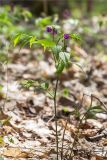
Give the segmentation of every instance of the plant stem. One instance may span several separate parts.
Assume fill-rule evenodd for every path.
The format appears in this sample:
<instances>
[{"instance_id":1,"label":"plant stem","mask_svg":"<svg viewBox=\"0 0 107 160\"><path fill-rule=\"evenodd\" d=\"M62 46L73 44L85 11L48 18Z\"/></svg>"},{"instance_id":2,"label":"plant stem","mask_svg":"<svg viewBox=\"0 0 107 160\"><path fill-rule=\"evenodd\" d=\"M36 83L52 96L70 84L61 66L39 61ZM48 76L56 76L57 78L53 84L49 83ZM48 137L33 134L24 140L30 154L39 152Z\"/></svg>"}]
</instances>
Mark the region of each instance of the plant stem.
<instances>
[{"instance_id":1,"label":"plant stem","mask_svg":"<svg viewBox=\"0 0 107 160\"><path fill-rule=\"evenodd\" d=\"M57 118L57 92L59 79L57 75L55 87L54 98L54 111L55 121L56 135L56 148L57 156L57 160L58 160L58 131Z\"/></svg>"},{"instance_id":2,"label":"plant stem","mask_svg":"<svg viewBox=\"0 0 107 160\"><path fill-rule=\"evenodd\" d=\"M67 47L66 42L65 38L64 40L63 38L63 51L67 52L66 51Z\"/></svg>"},{"instance_id":3,"label":"plant stem","mask_svg":"<svg viewBox=\"0 0 107 160\"><path fill-rule=\"evenodd\" d=\"M71 157L73 152L73 149L76 143L79 138L80 134L79 136L80 130L80 128L84 119L85 119L85 117L92 106L93 98L91 94L91 102L89 108L84 114L80 120L78 125L77 134L75 134L74 139L74 141L72 145L71 151L69 156L69 160L72 158L74 157ZM81 102L81 106L82 106L84 98L85 95L83 93L82 101Z\"/></svg>"}]
</instances>

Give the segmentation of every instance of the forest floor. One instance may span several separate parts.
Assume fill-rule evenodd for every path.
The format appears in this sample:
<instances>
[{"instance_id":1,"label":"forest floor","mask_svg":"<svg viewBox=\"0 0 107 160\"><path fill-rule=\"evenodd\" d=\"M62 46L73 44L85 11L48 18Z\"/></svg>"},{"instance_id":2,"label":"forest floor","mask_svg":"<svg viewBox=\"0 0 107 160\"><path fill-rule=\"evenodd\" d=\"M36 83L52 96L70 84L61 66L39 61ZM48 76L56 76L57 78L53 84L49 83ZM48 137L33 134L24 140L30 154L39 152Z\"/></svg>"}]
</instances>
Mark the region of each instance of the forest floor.
<instances>
[{"instance_id":1,"label":"forest floor","mask_svg":"<svg viewBox=\"0 0 107 160\"><path fill-rule=\"evenodd\" d=\"M0 70L1 79L1 83L3 87L0 94L0 103L2 107L0 115L0 150L1 160L14 160L18 159L27 160L25 159L34 160L40 160L38 159L47 160L52 160L56 159L55 138L55 120L53 117L54 114L53 101L46 93L40 90L35 90L32 86L28 89L21 86L21 81L25 79L40 80L38 79L48 80L53 86L55 83L55 70L54 63L48 53L45 55L42 54L43 50L39 48L32 50L28 48L22 48L19 54L19 48L15 48L10 53L10 50L8 54L10 61L9 63L2 66ZM98 53L90 54L90 47L88 51L87 51L82 47L74 45L74 51L78 54L79 58L79 63L82 67L83 71L77 66L75 64L69 67L68 70L61 75L60 80L58 91L57 102L58 126L59 150L59 156L63 152L63 159L66 160L107 160L107 88L107 56L105 52L103 54L103 51ZM86 118L80 124L79 118L87 112ZM88 112L87 111L90 106L94 108L94 109ZM107 41L106 40L100 42L106 45ZM79 116L77 112L79 110L80 114ZM62 141L63 143L63 150L62 152Z\"/></svg>"}]
</instances>

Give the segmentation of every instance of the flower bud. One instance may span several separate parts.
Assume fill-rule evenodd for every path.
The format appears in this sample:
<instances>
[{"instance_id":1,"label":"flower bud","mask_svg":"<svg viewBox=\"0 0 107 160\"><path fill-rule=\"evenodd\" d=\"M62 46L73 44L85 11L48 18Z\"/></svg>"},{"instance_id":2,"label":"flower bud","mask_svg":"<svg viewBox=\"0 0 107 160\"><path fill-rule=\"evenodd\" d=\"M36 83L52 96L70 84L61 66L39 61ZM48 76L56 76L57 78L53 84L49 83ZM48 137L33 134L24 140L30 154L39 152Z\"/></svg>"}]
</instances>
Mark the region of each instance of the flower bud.
<instances>
[{"instance_id":1,"label":"flower bud","mask_svg":"<svg viewBox=\"0 0 107 160\"><path fill-rule=\"evenodd\" d=\"M69 39L69 34L64 34L64 39Z\"/></svg>"},{"instance_id":2,"label":"flower bud","mask_svg":"<svg viewBox=\"0 0 107 160\"><path fill-rule=\"evenodd\" d=\"M47 32L52 32L52 28L48 26L46 29Z\"/></svg>"}]
</instances>

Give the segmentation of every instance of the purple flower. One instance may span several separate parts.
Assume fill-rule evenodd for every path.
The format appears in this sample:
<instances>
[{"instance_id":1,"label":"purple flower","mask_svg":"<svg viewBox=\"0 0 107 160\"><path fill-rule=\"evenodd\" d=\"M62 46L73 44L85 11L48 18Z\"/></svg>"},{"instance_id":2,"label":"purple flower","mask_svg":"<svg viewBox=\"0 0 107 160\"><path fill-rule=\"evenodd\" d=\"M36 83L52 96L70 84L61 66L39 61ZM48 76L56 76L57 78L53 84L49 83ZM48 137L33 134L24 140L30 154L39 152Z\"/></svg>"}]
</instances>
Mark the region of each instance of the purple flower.
<instances>
[{"instance_id":1,"label":"purple flower","mask_svg":"<svg viewBox=\"0 0 107 160\"><path fill-rule=\"evenodd\" d=\"M46 29L46 31L54 35L58 34L57 33L57 29L53 27L47 26Z\"/></svg>"},{"instance_id":2,"label":"purple flower","mask_svg":"<svg viewBox=\"0 0 107 160\"><path fill-rule=\"evenodd\" d=\"M70 17L70 11L66 9L65 9L63 13L63 17L66 19Z\"/></svg>"},{"instance_id":3,"label":"purple flower","mask_svg":"<svg viewBox=\"0 0 107 160\"><path fill-rule=\"evenodd\" d=\"M64 34L64 39L69 39L69 34Z\"/></svg>"},{"instance_id":4,"label":"purple flower","mask_svg":"<svg viewBox=\"0 0 107 160\"><path fill-rule=\"evenodd\" d=\"M52 32L52 28L48 26L46 29L47 32Z\"/></svg>"}]
</instances>

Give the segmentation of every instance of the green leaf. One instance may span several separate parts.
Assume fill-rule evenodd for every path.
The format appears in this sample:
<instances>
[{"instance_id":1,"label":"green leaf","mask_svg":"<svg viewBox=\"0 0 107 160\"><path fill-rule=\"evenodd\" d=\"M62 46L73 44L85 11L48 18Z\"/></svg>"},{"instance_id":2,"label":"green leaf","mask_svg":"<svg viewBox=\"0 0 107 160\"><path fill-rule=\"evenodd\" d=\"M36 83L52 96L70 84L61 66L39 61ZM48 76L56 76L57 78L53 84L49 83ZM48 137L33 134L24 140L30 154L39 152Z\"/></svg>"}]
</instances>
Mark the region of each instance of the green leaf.
<instances>
[{"instance_id":1,"label":"green leaf","mask_svg":"<svg viewBox=\"0 0 107 160\"><path fill-rule=\"evenodd\" d=\"M21 38L21 34L18 34L14 39L13 44L14 42L14 47L18 44Z\"/></svg>"},{"instance_id":2,"label":"green leaf","mask_svg":"<svg viewBox=\"0 0 107 160\"><path fill-rule=\"evenodd\" d=\"M31 12L27 11L29 10L24 10L23 12L23 16L26 18L31 18L32 16Z\"/></svg>"},{"instance_id":3,"label":"green leaf","mask_svg":"<svg viewBox=\"0 0 107 160\"><path fill-rule=\"evenodd\" d=\"M57 46L52 47L52 51L56 58L57 60L59 57L59 53L61 52L62 46L57 45Z\"/></svg>"},{"instance_id":4,"label":"green leaf","mask_svg":"<svg viewBox=\"0 0 107 160\"><path fill-rule=\"evenodd\" d=\"M63 91L63 95L64 97L68 97L69 95L69 89L68 88L64 88Z\"/></svg>"},{"instance_id":5,"label":"green leaf","mask_svg":"<svg viewBox=\"0 0 107 160\"><path fill-rule=\"evenodd\" d=\"M26 45L29 43L29 40L22 40L22 44L21 42L19 51Z\"/></svg>"},{"instance_id":6,"label":"green leaf","mask_svg":"<svg viewBox=\"0 0 107 160\"><path fill-rule=\"evenodd\" d=\"M66 107L64 107L63 110L63 112L67 113L68 112L68 108Z\"/></svg>"},{"instance_id":7,"label":"green leaf","mask_svg":"<svg viewBox=\"0 0 107 160\"><path fill-rule=\"evenodd\" d=\"M45 90L47 90L49 86L48 82L42 82L31 80L24 80L22 81L21 82L22 86L26 88L35 87L35 88L39 88Z\"/></svg>"},{"instance_id":8,"label":"green leaf","mask_svg":"<svg viewBox=\"0 0 107 160\"><path fill-rule=\"evenodd\" d=\"M4 158L2 157L0 157L0 160L4 160Z\"/></svg>"},{"instance_id":9,"label":"green leaf","mask_svg":"<svg viewBox=\"0 0 107 160\"><path fill-rule=\"evenodd\" d=\"M14 144L14 141L12 137L8 137L9 142Z\"/></svg>"},{"instance_id":10,"label":"green leaf","mask_svg":"<svg viewBox=\"0 0 107 160\"><path fill-rule=\"evenodd\" d=\"M9 117L7 118L0 121L2 122L0 122L2 126L9 124L10 122L11 117Z\"/></svg>"},{"instance_id":11,"label":"green leaf","mask_svg":"<svg viewBox=\"0 0 107 160\"><path fill-rule=\"evenodd\" d=\"M13 43L15 47L20 41L21 49L23 46L30 42L31 37L32 38L32 36L23 33L20 33L16 35L15 38L13 39ZM31 41L32 41L32 40Z\"/></svg>"},{"instance_id":12,"label":"green leaf","mask_svg":"<svg viewBox=\"0 0 107 160\"><path fill-rule=\"evenodd\" d=\"M51 23L51 17L47 17L43 18L40 18L36 20L36 24L42 26L42 27L48 25L52 24Z\"/></svg>"},{"instance_id":13,"label":"green leaf","mask_svg":"<svg viewBox=\"0 0 107 160\"><path fill-rule=\"evenodd\" d=\"M3 63L7 63L8 61L8 56L4 53L0 53L0 62Z\"/></svg>"},{"instance_id":14,"label":"green leaf","mask_svg":"<svg viewBox=\"0 0 107 160\"><path fill-rule=\"evenodd\" d=\"M66 67L69 62L70 58L70 54L66 52L60 52L59 55L60 60L64 62L63 63L65 64Z\"/></svg>"},{"instance_id":15,"label":"green leaf","mask_svg":"<svg viewBox=\"0 0 107 160\"><path fill-rule=\"evenodd\" d=\"M86 120L87 118L91 118L95 119L96 117L96 113L101 113L105 111L103 110L105 109L101 108L101 106L94 106L90 108L86 111L85 116Z\"/></svg>"},{"instance_id":16,"label":"green leaf","mask_svg":"<svg viewBox=\"0 0 107 160\"><path fill-rule=\"evenodd\" d=\"M100 113L105 111L104 110L101 106L95 106L91 107L89 111L96 113Z\"/></svg>"},{"instance_id":17,"label":"green leaf","mask_svg":"<svg viewBox=\"0 0 107 160\"><path fill-rule=\"evenodd\" d=\"M23 80L21 83L23 87L28 88L32 87L34 85L35 81L33 80Z\"/></svg>"},{"instance_id":18,"label":"green leaf","mask_svg":"<svg viewBox=\"0 0 107 160\"><path fill-rule=\"evenodd\" d=\"M41 44L44 48L44 50L47 48L55 46L55 42L45 39L41 39L43 40L37 40L35 43Z\"/></svg>"},{"instance_id":19,"label":"green leaf","mask_svg":"<svg viewBox=\"0 0 107 160\"><path fill-rule=\"evenodd\" d=\"M50 91L47 91L47 96L52 99L54 98L54 93L51 89Z\"/></svg>"},{"instance_id":20,"label":"green leaf","mask_svg":"<svg viewBox=\"0 0 107 160\"><path fill-rule=\"evenodd\" d=\"M56 73L58 74L61 74L65 66L63 62L64 61L60 61L56 68L57 69Z\"/></svg>"},{"instance_id":21,"label":"green leaf","mask_svg":"<svg viewBox=\"0 0 107 160\"><path fill-rule=\"evenodd\" d=\"M40 84L40 86L42 89L47 90L49 86L49 83L48 82L44 82Z\"/></svg>"},{"instance_id":22,"label":"green leaf","mask_svg":"<svg viewBox=\"0 0 107 160\"><path fill-rule=\"evenodd\" d=\"M86 119L91 119L89 118L94 119L96 118L96 117L94 112L93 112L90 111L86 113L84 117Z\"/></svg>"},{"instance_id":23,"label":"green leaf","mask_svg":"<svg viewBox=\"0 0 107 160\"><path fill-rule=\"evenodd\" d=\"M77 34L70 34L70 37L75 40L78 41L82 40L81 39L79 35Z\"/></svg>"},{"instance_id":24,"label":"green leaf","mask_svg":"<svg viewBox=\"0 0 107 160\"><path fill-rule=\"evenodd\" d=\"M35 42L36 38L35 36L32 36L30 40L30 48L31 48L33 43Z\"/></svg>"}]
</instances>

